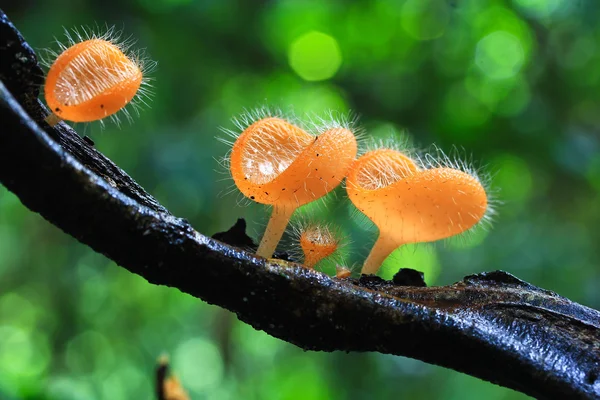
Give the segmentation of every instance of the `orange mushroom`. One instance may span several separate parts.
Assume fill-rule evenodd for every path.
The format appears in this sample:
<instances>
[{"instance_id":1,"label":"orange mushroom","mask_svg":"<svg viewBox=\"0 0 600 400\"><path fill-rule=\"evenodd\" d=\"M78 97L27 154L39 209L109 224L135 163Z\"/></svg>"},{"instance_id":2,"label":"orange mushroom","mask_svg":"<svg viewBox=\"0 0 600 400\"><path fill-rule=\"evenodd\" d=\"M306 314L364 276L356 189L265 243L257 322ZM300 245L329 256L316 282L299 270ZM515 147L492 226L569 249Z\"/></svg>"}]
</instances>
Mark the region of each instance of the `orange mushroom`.
<instances>
[{"instance_id":1,"label":"orange mushroom","mask_svg":"<svg viewBox=\"0 0 600 400\"><path fill-rule=\"evenodd\" d=\"M157 372L156 376L157 380L157 394L160 399L169 400L191 400L188 394L177 377L173 374L168 375L169 369L169 360L167 355L162 355L158 361Z\"/></svg>"},{"instance_id":2,"label":"orange mushroom","mask_svg":"<svg viewBox=\"0 0 600 400\"><path fill-rule=\"evenodd\" d=\"M163 384L163 389L165 397L165 400L191 400L188 394L182 386L178 378L174 375L166 378Z\"/></svg>"},{"instance_id":3,"label":"orange mushroom","mask_svg":"<svg viewBox=\"0 0 600 400\"><path fill-rule=\"evenodd\" d=\"M392 251L405 244L410 243L434 241L459 234L472 227L484 218L488 207L488 199L485 189L477 177L456 168L440 166L426 169L418 166L412 159L398 151L389 149L379 149L367 153L354 162L349 171L347 178L347 192L354 205L372 220L379 229L379 236L362 269L363 274L375 274L383 262Z\"/></svg>"},{"instance_id":4,"label":"orange mushroom","mask_svg":"<svg viewBox=\"0 0 600 400\"><path fill-rule=\"evenodd\" d=\"M52 126L62 120L77 122L86 122L99 120L113 115L130 103L138 93L144 96L149 95L142 86L146 85L148 80L144 75L151 63L144 63L141 57L127 52L125 46L118 44L111 29L104 35L93 35L88 39L76 43L69 37L71 46L64 50L51 65L47 75L44 89L46 101L52 113L45 120Z\"/></svg>"},{"instance_id":5,"label":"orange mushroom","mask_svg":"<svg viewBox=\"0 0 600 400\"><path fill-rule=\"evenodd\" d=\"M314 268L319 262L335 253L339 249L341 244L338 233L333 229L326 225L312 224L305 224L297 229L297 239L303 254L303 264L309 268Z\"/></svg>"},{"instance_id":6,"label":"orange mushroom","mask_svg":"<svg viewBox=\"0 0 600 400\"><path fill-rule=\"evenodd\" d=\"M352 273L351 269L346 266L342 265L337 265L336 268L336 278L341 279L346 279L351 277Z\"/></svg>"},{"instance_id":7,"label":"orange mushroom","mask_svg":"<svg viewBox=\"0 0 600 400\"><path fill-rule=\"evenodd\" d=\"M233 144L229 162L230 172L237 187L245 196L256 202L273 206L273 211L264 235L257 251L257 255L267 258L271 257L287 226L291 215L299 207L323 196L338 186L346 174L350 165L356 157L357 147L355 136L349 129L341 127L330 128L318 136L313 136L282 118L268 117L256 121L246 128Z\"/></svg>"}]
</instances>

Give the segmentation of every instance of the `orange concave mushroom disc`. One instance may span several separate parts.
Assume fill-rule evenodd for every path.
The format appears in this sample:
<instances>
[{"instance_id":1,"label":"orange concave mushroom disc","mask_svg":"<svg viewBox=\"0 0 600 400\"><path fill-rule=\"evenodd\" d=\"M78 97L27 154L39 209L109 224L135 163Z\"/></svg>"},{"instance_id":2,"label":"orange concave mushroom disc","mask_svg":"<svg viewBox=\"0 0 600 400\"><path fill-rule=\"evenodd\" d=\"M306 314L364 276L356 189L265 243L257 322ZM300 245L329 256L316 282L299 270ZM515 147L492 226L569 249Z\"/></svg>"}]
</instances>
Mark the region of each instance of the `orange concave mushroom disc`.
<instances>
[{"instance_id":1,"label":"orange concave mushroom disc","mask_svg":"<svg viewBox=\"0 0 600 400\"><path fill-rule=\"evenodd\" d=\"M170 376L164 380L163 385L163 390L165 394L165 400L191 400L188 394L182 386L180 380L175 376Z\"/></svg>"},{"instance_id":2,"label":"orange concave mushroom disc","mask_svg":"<svg viewBox=\"0 0 600 400\"><path fill-rule=\"evenodd\" d=\"M140 88L143 78L139 63L132 59L128 58L118 46L104 39L89 39L71 46L58 57L49 70L45 85L45 97L48 105L55 116L56 122L61 119L77 122L85 122L99 120L111 115L120 110L132 100Z\"/></svg>"},{"instance_id":3,"label":"orange concave mushroom disc","mask_svg":"<svg viewBox=\"0 0 600 400\"><path fill-rule=\"evenodd\" d=\"M409 158L394 150L383 149L367 153L356 161L350 169L347 180L347 191L352 202L375 223L379 230L379 237L363 267L362 273L375 273L388 255L399 246L409 243L434 241L456 235L469 229L484 217L487 207L487 196L485 190L477 178L463 171L445 167L422 170Z\"/></svg>"},{"instance_id":4,"label":"orange concave mushroom disc","mask_svg":"<svg viewBox=\"0 0 600 400\"><path fill-rule=\"evenodd\" d=\"M231 154L230 163L231 174L236 185L245 196L259 203L271 205L275 208L257 254L265 257L271 257L295 209L323 196L336 187L343 179L356 156L357 146L355 136L350 130L343 128L330 129L316 137L309 134L292 124L280 118L270 117L259 120L251 125L242 133L234 144Z\"/></svg>"},{"instance_id":5,"label":"orange concave mushroom disc","mask_svg":"<svg viewBox=\"0 0 600 400\"><path fill-rule=\"evenodd\" d=\"M336 277L340 279L345 279L349 278L352 274L352 271L348 267L341 265L337 265L336 268Z\"/></svg>"},{"instance_id":6,"label":"orange concave mushroom disc","mask_svg":"<svg viewBox=\"0 0 600 400\"><path fill-rule=\"evenodd\" d=\"M339 241L328 227L323 227L316 225L311 225L301 231L299 239L300 246L304 255L304 265L310 268L314 268L317 263L333 254L339 248Z\"/></svg>"}]
</instances>

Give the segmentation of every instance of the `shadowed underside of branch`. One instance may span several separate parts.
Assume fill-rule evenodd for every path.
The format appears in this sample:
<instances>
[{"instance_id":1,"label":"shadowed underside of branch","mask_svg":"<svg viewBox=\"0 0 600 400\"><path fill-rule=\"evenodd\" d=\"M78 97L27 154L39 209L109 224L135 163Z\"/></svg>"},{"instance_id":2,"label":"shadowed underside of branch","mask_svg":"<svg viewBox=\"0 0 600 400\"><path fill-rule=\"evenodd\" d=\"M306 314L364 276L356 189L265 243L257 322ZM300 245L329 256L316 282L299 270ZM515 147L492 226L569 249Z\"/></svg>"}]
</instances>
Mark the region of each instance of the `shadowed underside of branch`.
<instances>
[{"instance_id":1,"label":"shadowed underside of branch","mask_svg":"<svg viewBox=\"0 0 600 400\"><path fill-rule=\"evenodd\" d=\"M203 300L235 312L239 319L276 337L308 350L374 351L410 357L457 370L541 398L600 398L600 313L548 291L537 288L501 271L470 276L453 285L441 287L408 286L371 277L354 280L340 280L286 261L266 260L198 233L185 220L175 217L118 167L65 124L51 128L44 121L47 111L37 98L43 75L34 53L4 14L0 10L0 182L17 195L24 205L88 246L153 284L170 286Z\"/></svg>"}]
</instances>

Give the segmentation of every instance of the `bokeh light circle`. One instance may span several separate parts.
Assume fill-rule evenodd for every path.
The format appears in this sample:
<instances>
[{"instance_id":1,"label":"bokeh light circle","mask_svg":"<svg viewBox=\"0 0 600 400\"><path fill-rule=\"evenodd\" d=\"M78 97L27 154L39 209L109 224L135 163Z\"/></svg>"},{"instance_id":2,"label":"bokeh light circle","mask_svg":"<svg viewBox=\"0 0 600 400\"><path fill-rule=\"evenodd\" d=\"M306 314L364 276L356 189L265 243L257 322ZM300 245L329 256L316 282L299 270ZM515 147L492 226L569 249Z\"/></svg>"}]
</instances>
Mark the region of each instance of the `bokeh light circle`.
<instances>
[{"instance_id":1,"label":"bokeh light circle","mask_svg":"<svg viewBox=\"0 0 600 400\"><path fill-rule=\"evenodd\" d=\"M415 39L425 41L437 38L443 35L449 20L449 7L446 1L430 0L408 0L403 5L401 11L401 26L407 33Z\"/></svg>"},{"instance_id":2,"label":"bokeh light circle","mask_svg":"<svg viewBox=\"0 0 600 400\"><path fill-rule=\"evenodd\" d=\"M559 13L570 6L571 0L513 0L516 6L525 14L532 17L541 19L550 17Z\"/></svg>"},{"instance_id":3,"label":"bokeh light circle","mask_svg":"<svg viewBox=\"0 0 600 400\"><path fill-rule=\"evenodd\" d=\"M202 338L192 338L179 345L175 351L173 358L173 367L177 372L184 386L191 391L197 393L217 388L223 378L223 361L218 348L211 342Z\"/></svg>"},{"instance_id":4,"label":"bokeh light circle","mask_svg":"<svg viewBox=\"0 0 600 400\"><path fill-rule=\"evenodd\" d=\"M301 36L292 43L289 49L288 54L289 62L292 69L303 79L309 81L319 81L332 78L340 68L342 61L342 55L338 44L335 38L321 32L315 31L311 31Z\"/></svg>"},{"instance_id":5,"label":"bokeh light circle","mask_svg":"<svg viewBox=\"0 0 600 400\"><path fill-rule=\"evenodd\" d=\"M482 73L492 79L505 79L515 76L521 69L525 60L525 54L523 46L519 38L505 31L499 30L491 33L480 40L477 44L475 58L475 63Z\"/></svg>"}]
</instances>

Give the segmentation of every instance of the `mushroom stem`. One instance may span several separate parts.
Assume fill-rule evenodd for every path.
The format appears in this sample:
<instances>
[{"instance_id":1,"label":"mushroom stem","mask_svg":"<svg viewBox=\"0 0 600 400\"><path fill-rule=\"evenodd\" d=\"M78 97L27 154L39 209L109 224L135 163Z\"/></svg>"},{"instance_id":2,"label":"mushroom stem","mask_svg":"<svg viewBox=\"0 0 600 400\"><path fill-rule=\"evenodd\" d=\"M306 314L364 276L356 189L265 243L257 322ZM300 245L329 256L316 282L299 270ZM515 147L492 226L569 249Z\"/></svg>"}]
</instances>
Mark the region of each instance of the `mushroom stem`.
<instances>
[{"instance_id":1,"label":"mushroom stem","mask_svg":"<svg viewBox=\"0 0 600 400\"><path fill-rule=\"evenodd\" d=\"M296 208L284 205L279 206L275 205L265 232L257 251L257 255L266 258L271 258L277 246L283 235L291 217Z\"/></svg>"},{"instance_id":2,"label":"mushroom stem","mask_svg":"<svg viewBox=\"0 0 600 400\"><path fill-rule=\"evenodd\" d=\"M380 234L364 264L361 273L364 274L376 274L382 264L391 253L401 245L397 241L391 240L389 236L381 233Z\"/></svg>"}]
</instances>

